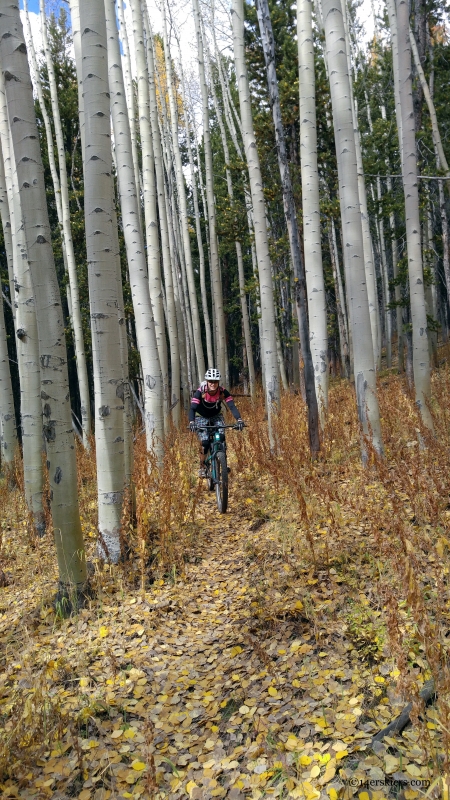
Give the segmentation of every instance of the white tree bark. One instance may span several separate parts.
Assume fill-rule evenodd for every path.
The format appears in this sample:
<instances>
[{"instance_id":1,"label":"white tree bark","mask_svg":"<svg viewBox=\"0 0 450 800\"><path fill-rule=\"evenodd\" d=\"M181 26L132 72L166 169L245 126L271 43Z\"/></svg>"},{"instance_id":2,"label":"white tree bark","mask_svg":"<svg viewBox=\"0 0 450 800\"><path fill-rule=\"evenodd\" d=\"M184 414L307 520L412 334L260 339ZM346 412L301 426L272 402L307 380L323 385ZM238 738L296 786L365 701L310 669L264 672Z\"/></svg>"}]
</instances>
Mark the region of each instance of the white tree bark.
<instances>
[{"instance_id":1,"label":"white tree bark","mask_svg":"<svg viewBox=\"0 0 450 800\"><path fill-rule=\"evenodd\" d=\"M160 231L165 293L167 310L167 328L169 340L171 373L171 392L169 405L167 410L172 409L172 417L174 424L178 426L180 422L180 359L175 302L170 254L169 236L164 185L164 165L158 114L155 80L155 68L152 31L149 25L149 35L147 45L150 115L153 144Z\"/></svg>"},{"instance_id":2,"label":"white tree bark","mask_svg":"<svg viewBox=\"0 0 450 800\"><path fill-rule=\"evenodd\" d=\"M163 21L163 34L167 89L169 103L173 153L180 217L180 223L182 231L184 256L189 297L198 375L201 380L205 370L205 365L201 335L200 318L198 306L192 261L186 193L179 142L178 129L178 115L175 100L170 49L167 31L165 0L161 5Z\"/></svg>"},{"instance_id":3,"label":"white tree bark","mask_svg":"<svg viewBox=\"0 0 450 800\"><path fill-rule=\"evenodd\" d=\"M325 411L328 405L328 344L326 303L322 259L319 190L319 180L317 160L317 140L314 51L312 24L312 0L297 0L297 32L299 67L300 123L300 147L302 187L304 253L309 318L310 342L317 398L323 424Z\"/></svg>"},{"instance_id":4,"label":"white tree bark","mask_svg":"<svg viewBox=\"0 0 450 800\"><path fill-rule=\"evenodd\" d=\"M131 62L128 35L124 17L123 0L118 0L117 5L120 30L120 36L122 45L124 64L124 80L126 91L126 99L127 103L132 145L132 155L137 195L140 204L140 197L141 177L139 167L138 152L136 130L136 108L132 75Z\"/></svg>"},{"instance_id":5,"label":"white tree bark","mask_svg":"<svg viewBox=\"0 0 450 800\"><path fill-rule=\"evenodd\" d=\"M81 42L80 13L79 0L69 0L70 12L72 27L72 35L75 58L75 64L77 77L78 99L78 111L80 131L80 137L84 164L84 151L85 147L84 136L85 131L84 116L84 105L81 62Z\"/></svg>"},{"instance_id":6,"label":"white tree bark","mask_svg":"<svg viewBox=\"0 0 450 800\"><path fill-rule=\"evenodd\" d=\"M345 304L343 300L343 290L337 250L335 246L335 238L334 221L332 218L328 225L328 234L330 254L335 288L336 305L338 322L338 326L340 349L340 356L343 372L346 378L349 378L349 356L348 333L345 309Z\"/></svg>"},{"instance_id":7,"label":"white tree bark","mask_svg":"<svg viewBox=\"0 0 450 800\"><path fill-rule=\"evenodd\" d=\"M16 331L16 314L15 293L13 248L11 218L9 207L8 194L2 148L1 143L1 135L0 138L0 210L4 239L6 257L8 269L8 273L10 300L14 324L14 328ZM0 103L3 103L4 91L0 95Z\"/></svg>"},{"instance_id":8,"label":"white tree bark","mask_svg":"<svg viewBox=\"0 0 450 800\"><path fill-rule=\"evenodd\" d=\"M1 467L8 469L13 463L17 447L17 438L13 395L12 388L7 340L2 299L0 295L0 463ZM2 213L2 226L4 231L4 222Z\"/></svg>"},{"instance_id":9,"label":"white tree bark","mask_svg":"<svg viewBox=\"0 0 450 800\"><path fill-rule=\"evenodd\" d=\"M71 229L69 195L65 148L58 102L58 93L51 52L48 40L44 0L40 0L41 30L48 73L53 119L57 146L61 197L61 220L64 246L66 255L70 289L71 317L73 329L78 381L80 396L82 430L84 447L89 448L89 437L91 429L91 420L89 388L83 330L76 263ZM43 96L41 107L44 111L45 106ZM48 143L51 139L51 129L48 138ZM38 73L36 73L37 80L39 81Z\"/></svg>"},{"instance_id":10,"label":"white tree bark","mask_svg":"<svg viewBox=\"0 0 450 800\"><path fill-rule=\"evenodd\" d=\"M0 295L0 463L8 469L12 464L17 451L17 438L16 423L6 331L2 299ZM14 303L14 268L11 226L2 149L0 144L0 211L5 249L8 266L11 306L14 322L14 329L16 332L16 307Z\"/></svg>"},{"instance_id":11,"label":"white tree bark","mask_svg":"<svg viewBox=\"0 0 450 800\"><path fill-rule=\"evenodd\" d=\"M381 427L376 389L376 377L364 259L363 235L358 184L358 174L351 92L341 3L336 0L323 0L323 9L326 46L326 55L328 64L338 169L339 189L343 235L343 247L347 263L346 274L346 285L349 309L349 323L352 330L356 395L359 418L364 434L371 437L373 446L382 453Z\"/></svg>"},{"instance_id":12,"label":"white tree bark","mask_svg":"<svg viewBox=\"0 0 450 800\"><path fill-rule=\"evenodd\" d=\"M401 105L402 131L402 169L405 205L407 249L413 345L413 366L416 402L424 423L428 428L433 429L433 423L428 404L431 397L430 363L427 336L427 324L421 246L421 228L417 174L417 160L411 74L411 52L409 34L409 8L406 0L397 0L397 25L399 45L398 50L398 67Z\"/></svg>"},{"instance_id":13,"label":"white tree bark","mask_svg":"<svg viewBox=\"0 0 450 800\"><path fill-rule=\"evenodd\" d=\"M75 453L73 436L62 308L51 244L51 235L47 212L44 177L35 118L32 88L18 2L3 5L0 17L0 56L5 85L14 161L20 193L22 218L27 250L26 254L32 278L39 338L39 350L44 421L53 526L56 540L60 581L66 590L68 584L79 586L86 581L86 567L79 512Z\"/></svg>"},{"instance_id":14,"label":"white tree bark","mask_svg":"<svg viewBox=\"0 0 450 800\"><path fill-rule=\"evenodd\" d=\"M353 93L353 88L347 10L347 0L341 0L341 7L344 29L351 106L353 122L358 179L358 192L359 196L364 253L364 261L370 317L375 366L376 368L381 366L381 337L375 265L373 255L373 248L369 224L369 219L367 205L367 196L364 175L358 118Z\"/></svg>"},{"instance_id":15,"label":"white tree bark","mask_svg":"<svg viewBox=\"0 0 450 800\"><path fill-rule=\"evenodd\" d=\"M197 56L202 103L203 141L205 164L206 206L208 219L209 237L210 264L212 280L212 288L216 333L216 352L217 364L223 376L225 376L227 368L225 318L224 313L222 285L217 242L215 205L214 198L213 164L210 131L208 99L208 89L206 81L200 11L198 0L193 0L193 10L196 34Z\"/></svg>"},{"instance_id":16,"label":"white tree bark","mask_svg":"<svg viewBox=\"0 0 450 800\"><path fill-rule=\"evenodd\" d=\"M191 180L194 208L197 241L199 252L199 268L202 308L205 326L207 353L208 368L214 367L213 343L211 331L211 325L208 306L208 299L206 285L205 257L203 243L200 220L200 216L197 187L197 180L195 172L190 136L190 130L189 123L187 120L187 145L190 168ZM187 113L185 118L188 120Z\"/></svg>"},{"instance_id":17,"label":"white tree bark","mask_svg":"<svg viewBox=\"0 0 450 800\"><path fill-rule=\"evenodd\" d=\"M253 217L255 232L255 244L258 268L261 309L261 321L262 333L261 346L265 377L264 387L271 445L274 445L272 422L272 415L279 402L280 396L280 386L275 325L275 310L271 269L262 178L253 125L249 84L244 48L244 13L242 0L232 0L233 47L240 104L240 112L243 130L244 148L249 171L250 186L253 206Z\"/></svg>"},{"instance_id":18,"label":"white tree bark","mask_svg":"<svg viewBox=\"0 0 450 800\"><path fill-rule=\"evenodd\" d=\"M141 224L139 203L137 195L131 144L131 137L117 30L115 22L115 9L114 0L105 0L105 8L108 44L109 87L117 164L118 183L124 236L129 270L130 285L135 316L136 332L144 380L144 401L147 450L154 449L162 458L162 445L164 434L164 403L162 378L151 303L144 242Z\"/></svg>"},{"instance_id":19,"label":"white tree bark","mask_svg":"<svg viewBox=\"0 0 450 800\"><path fill-rule=\"evenodd\" d=\"M442 141L439 129L435 107L430 91L420 60L414 34L409 26L409 37L415 65L424 96L426 101L430 117L432 132L433 142L439 158L441 168L449 175L449 168L442 144Z\"/></svg>"},{"instance_id":20,"label":"white tree bark","mask_svg":"<svg viewBox=\"0 0 450 800\"><path fill-rule=\"evenodd\" d=\"M137 0L131 0L131 6L133 25L133 32L136 60L139 116L139 124L141 139L142 163L142 183L143 187L145 227L147 251L148 273L159 357L165 387L168 382L168 361L162 295L159 237L157 215L154 154L150 116L148 76L148 70L144 40L143 17L142 10Z\"/></svg>"},{"instance_id":21,"label":"white tree bark","mask_svg":"<svg viewBox=\"0 0 450 800\"><path fill-rule=\"evenodd\" d=\"M251 397L255 397L256 383L250 325L245 288L245 279L242 246L240 241L236 241L235 245L238 269L238 276L242 318L244 334L245 348L247 359L248 374L250 393ZM227 187L228 194L231 207L234 203L234 195L231 174L229 167L230 161L230 157L224 124L215 89L213 80L211 78L211 88L216 115L220 131L222 146L224 153ZM280 369L281 377L283 376Z\"/></svg>"},{"instance_id":22,"label":"white tree bark","mask_svg":"<svg viewBox=\"0 0 450 800\"><path fill-rule=\"evenodd\" d=\"M0 69L0 135L4 160L5 176L11 225L12 257L13 261L13 278L12 303L15 309L16 350L17 354L20 386L20 419L22 438L25 499L38 535L45 534L45 521L42 504L43 486L42 449L42 405L40 394L39 346L34 296L29 266L26 260L26 248L17 182L11 156L11 137L9 126L3 73Z\"/></svg>"},{"instance_id":23,"label":"white tree bark","mask_svg":"<svg viewBox=\"0 0 450 800\"><path fill-rule=\"evenodd\" d=\"M80 0L81 47L85 126L85 157L84 162L85 198L84 203L93 359L95 407L95 426L98 503L99 554L115 563L120 558L120 537L122 502L124 486L123 373L120 361L120 338L115 260L113 251L112 173L106 26L104 4Z\"/></svg>"}]
</instances>

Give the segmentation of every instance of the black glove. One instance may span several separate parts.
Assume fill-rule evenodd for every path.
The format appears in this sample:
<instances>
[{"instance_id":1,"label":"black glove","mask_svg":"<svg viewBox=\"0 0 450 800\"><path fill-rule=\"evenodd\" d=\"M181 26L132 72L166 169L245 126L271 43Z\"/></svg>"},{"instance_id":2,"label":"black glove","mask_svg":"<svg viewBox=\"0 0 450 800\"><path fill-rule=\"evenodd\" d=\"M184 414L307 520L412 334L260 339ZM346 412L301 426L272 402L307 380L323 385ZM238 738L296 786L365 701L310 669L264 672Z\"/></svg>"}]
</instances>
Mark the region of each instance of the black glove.
<instances>
[{"instance_id":1,"label":"black glove","mask_svg":"<svg viewBox=\"0 0 450 800\"><path fill-rule=\"evenodd\" d=\"M194 421L190 421L189 423L189 427L192 433L196 431L196 422Z\"/></svg>"},{"instance_id":2,"label":"black glove","mask_svg":"<svg viewBox=\"0 0 450 800\"><path fill-rule=\"evenodd\" d=\"M242 419L239 418L236 422L236 426L239 431L242 431L245 426L245 425Z\"/></svg>"}]
</instances>

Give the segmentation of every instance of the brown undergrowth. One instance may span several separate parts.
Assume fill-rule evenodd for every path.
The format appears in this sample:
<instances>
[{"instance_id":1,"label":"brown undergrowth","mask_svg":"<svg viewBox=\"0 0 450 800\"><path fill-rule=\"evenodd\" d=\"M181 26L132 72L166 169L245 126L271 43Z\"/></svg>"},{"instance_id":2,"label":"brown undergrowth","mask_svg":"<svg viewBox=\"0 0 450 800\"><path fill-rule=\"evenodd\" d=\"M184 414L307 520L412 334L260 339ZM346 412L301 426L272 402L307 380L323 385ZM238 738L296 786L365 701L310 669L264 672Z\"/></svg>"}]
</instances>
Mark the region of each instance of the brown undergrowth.
<instances>
[{"instance_id":1,"label":"brown undergrowth","mask_svg":"<svg viewBox=\"0 0 450 800\"><path fill-rule=\"evenodd\" d=\"M378 382L385 455L381 460L366 442L369 466L362 468L353 388L335 381L319 460L309 458L305 410L299 395L284 395L276 424L276 451L271 453L261 400L239 398L238 405L248 426L243 435L228 435L231 489L229 514L219 517L212 496L196 478L197 442L185 429L169 433L162 468L149 461L142 436L136 437L133 494L126 497L123 522L123 562L116 566L95 562L96 497L94 443L89 454L79 449L79 497L88 556L94 558L96 595L89 607L67 621L56 618L51 605L57 574L50 536L38 541L30 536L21 490L0 484L1 566L10 579L1 591L0 780L4 797L78 797L82 800L130 797L293 797L397 797L401 784L404 798L442 795L449 771L450 712L447 632L450 613L448 554L450 547L450 371L446 365L433 375L434 436L423 430L413 400L399 377L387 374ZM414 727L371 750L371 736L387 725L411 698ZM432 676L437 696L427 709L418 698L421 687ZM381 782L373 791L367 788L369 780Z\"/></svg>"}]
</instances>

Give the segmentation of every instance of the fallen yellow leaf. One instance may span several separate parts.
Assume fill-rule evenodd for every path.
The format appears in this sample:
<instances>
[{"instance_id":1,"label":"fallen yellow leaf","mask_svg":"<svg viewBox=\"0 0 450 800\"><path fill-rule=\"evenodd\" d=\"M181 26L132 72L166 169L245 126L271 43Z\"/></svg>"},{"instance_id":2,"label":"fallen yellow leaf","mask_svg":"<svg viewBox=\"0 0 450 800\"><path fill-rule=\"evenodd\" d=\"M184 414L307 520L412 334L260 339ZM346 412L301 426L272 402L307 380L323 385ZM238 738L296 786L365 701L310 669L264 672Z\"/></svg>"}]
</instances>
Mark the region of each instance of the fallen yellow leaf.
<instances>
[{"instance_id":1,"label":"fallen yellow leaf","mask_svg":"<svg viewBox=\"0 0 450 800\"><path fill-rule=\"evenodd\" d=\"M197 788L197 784L193 781L192 780L188 782L186 786L186 790L189 796L191 796L192 793L195 788Z\"/></svg>"},{"instance_id":2,"label":"fallen yellow leaf","mask_svg":"<svg viewBox=\"0 0 450 800\"><path fill-rule=\"evenodd\" d=\"M136 760L137 761L133 761L131 765L134 770L137 771L141 771L145 769L146 765L144 762Z\"/></svg>"},{"instance_id":3,"label":"fallen yellow leaf","mask_svg":"<svg viewBox=\"0 0 450 800\"><path fill-rule=\"evenodd\" d=\"M272 686L271 685L268 689L268 692L272 697L276 697L278 694L278 692L276 688Z\"/></svg>"}]
</instances>

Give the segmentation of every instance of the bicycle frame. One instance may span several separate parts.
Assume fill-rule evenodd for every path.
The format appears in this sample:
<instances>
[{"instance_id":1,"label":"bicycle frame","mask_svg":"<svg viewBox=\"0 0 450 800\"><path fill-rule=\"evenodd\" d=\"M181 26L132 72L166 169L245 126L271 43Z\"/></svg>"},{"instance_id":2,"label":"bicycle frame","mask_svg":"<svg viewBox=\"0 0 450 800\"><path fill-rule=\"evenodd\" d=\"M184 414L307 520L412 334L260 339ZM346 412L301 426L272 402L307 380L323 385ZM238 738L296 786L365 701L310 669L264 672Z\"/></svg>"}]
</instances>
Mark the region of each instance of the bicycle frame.
<instances>
[{"instance_id":1,"label":"bicycle frame","mask_svg":"<svg viewBox=\"0 0 450 800\"><path fill-rule=\"evenodd\" d=\"M208 456L205 460L205 465L209 466L211 471L211 477L214 483L217 483L216 468L216 457L217 452L222 451L226 452L225 434L220 432L218 426L215 433L210 433L210 452Z\"/></svg>"},{"instance_id":2,"label":"bicycle frame","mask_svg":"<svg viewBox=\"0 0 450 800\"><path fill-rule=\"evenodd\" d=\"M212 481L217 485L216 464L216 457L217 452L222 451L226 452L226 446L225 435L222 431L226 428L238 429L236 425L213 425L209 426L201 426L201 430L209 430L210 452L205 461L205 465L208 470L209 468Z\"/></svg>"}]
</instances>

